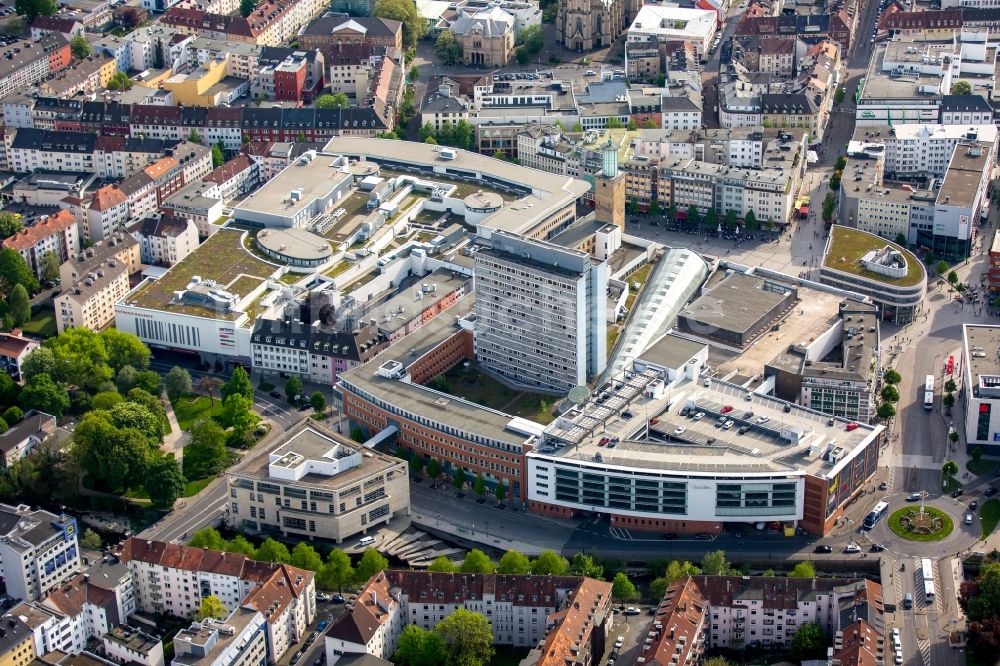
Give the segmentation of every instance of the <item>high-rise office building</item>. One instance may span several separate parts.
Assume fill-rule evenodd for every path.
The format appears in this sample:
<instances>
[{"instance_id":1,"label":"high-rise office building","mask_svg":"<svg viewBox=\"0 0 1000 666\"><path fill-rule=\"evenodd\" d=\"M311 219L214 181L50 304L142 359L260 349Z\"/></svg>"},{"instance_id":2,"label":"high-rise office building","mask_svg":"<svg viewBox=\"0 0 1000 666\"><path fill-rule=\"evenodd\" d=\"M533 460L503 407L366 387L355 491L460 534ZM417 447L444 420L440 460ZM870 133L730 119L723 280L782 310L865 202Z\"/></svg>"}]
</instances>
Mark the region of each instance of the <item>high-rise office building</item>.
<instances>
[{"instance_id":1,"label":"high-rise office building","mask_svg":"<svg viewBox=\"0 0 1000 666\"><path fill-rule=\"evenodd\" d=\"M599 374L606 365L606 309L609 272L607 263L580 251L564 248L549 242L525 239L500 231L492 234L491 247L480 250L475 256L476 307L475 346L477 359L486 368L522 386L565 393Z\"/></svg>"}]
</instances>

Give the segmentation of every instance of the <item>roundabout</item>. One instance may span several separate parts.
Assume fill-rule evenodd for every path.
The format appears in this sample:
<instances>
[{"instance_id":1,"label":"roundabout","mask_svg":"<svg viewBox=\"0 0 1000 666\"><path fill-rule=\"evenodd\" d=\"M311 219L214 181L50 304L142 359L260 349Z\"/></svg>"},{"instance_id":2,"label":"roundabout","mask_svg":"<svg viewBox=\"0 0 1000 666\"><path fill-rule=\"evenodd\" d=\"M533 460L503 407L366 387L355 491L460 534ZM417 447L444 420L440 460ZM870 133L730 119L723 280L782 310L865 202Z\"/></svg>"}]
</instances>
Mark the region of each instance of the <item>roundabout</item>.
<instances>
[{"instance_id":1,"label":"roundabout","mask_svg":"<svg viewBox=\"0 0 1000 666\"><path fill-rule=\"evenodd\" d=\"M954 528L954 523L951 517L941 510L928 506L907 506L896 510L890 516L888 522L889 529L898 536L909 541L926 542L942 540L951 534Z\"/></svg>"}]
</instances>

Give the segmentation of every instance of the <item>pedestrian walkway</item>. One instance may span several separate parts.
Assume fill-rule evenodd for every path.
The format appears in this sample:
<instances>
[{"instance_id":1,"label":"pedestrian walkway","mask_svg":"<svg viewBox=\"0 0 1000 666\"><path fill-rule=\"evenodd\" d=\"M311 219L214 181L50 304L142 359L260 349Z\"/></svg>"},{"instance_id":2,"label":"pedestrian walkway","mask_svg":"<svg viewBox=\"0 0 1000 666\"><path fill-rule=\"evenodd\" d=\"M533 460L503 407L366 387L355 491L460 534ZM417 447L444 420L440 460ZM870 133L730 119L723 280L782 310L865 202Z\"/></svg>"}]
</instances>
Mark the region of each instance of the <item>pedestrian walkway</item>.
<instances>
[{"instance_id":1,"label":"pedestrian walkway","mask_svg":"<svg viewBox=\"0 0 1000 666\"><path fill-rule=\"evenodd\" d=\"M183 449L190 440L190 432L182 431L176 418L172 405L164 393L161 397L161 401L165 404L165 412L171 431L164 436L164 440L161 449L165 454L173 455L179 466L183 470Z\"/></svg>"}]
</instances>

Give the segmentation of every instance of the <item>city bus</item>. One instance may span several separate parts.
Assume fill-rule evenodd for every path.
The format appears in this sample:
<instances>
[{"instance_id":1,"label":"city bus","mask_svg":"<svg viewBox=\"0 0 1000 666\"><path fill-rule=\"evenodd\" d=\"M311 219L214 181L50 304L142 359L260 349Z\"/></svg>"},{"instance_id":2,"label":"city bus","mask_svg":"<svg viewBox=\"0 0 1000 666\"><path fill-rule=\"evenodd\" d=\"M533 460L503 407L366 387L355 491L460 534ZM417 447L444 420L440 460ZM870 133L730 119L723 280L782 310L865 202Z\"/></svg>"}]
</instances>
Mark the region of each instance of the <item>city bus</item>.
<instances>
[{"instance_id":1,"label":"city bus","mask_svg":"<svg viewBox=\"0 0 1000 666\"><path fill-rule=\"evenodd\" d=\"M920 560L921 568L921 575L923 582L925 600L930 603L933 603L935 595L933 568L932 560L928 558L924 558Z\"/></svg>"},{"instance_id":2,"label":"city bus","mask_svg":"<svg viewBox=\"0 0 1000 666\"><path fill-rule=\"evenodd\" d=\"M932 410L934 401L934 375L927 375L925 380L924 395L924 406L925 410Z\"/></svg>"},{"instance_id":3,"label":"city bus","mask_svg":"<svg viewBox=\"0 0 1000 666\"><path fill-rule=\"evenodd\" d=\"M884 501L879 501L869 514L865 518L863 524L865 529L871 529L882 519L887 511L889 504Z\"/></svg>"}]
</instances>

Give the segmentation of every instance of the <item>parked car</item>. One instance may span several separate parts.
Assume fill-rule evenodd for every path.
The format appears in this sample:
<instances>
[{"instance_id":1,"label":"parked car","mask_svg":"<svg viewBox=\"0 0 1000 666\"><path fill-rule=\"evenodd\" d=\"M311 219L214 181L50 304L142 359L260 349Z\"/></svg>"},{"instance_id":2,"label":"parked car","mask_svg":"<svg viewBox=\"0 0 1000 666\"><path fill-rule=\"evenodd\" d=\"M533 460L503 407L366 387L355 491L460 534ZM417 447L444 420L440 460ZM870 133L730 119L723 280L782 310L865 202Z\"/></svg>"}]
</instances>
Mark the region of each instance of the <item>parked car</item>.
<instances>
[{"instance_id":1,"label":"parked car","mask_svg":"<svg viewBox=\"0 0 1000 666\"><path fill-rule=\"evenodd\" d=\"M964 489L960 487L958 488L957 488L951 493L951 497L956 498L960 496L964 493Z\"/></svg>"},{"instance_id":2,"label":"parked car","mask_svg":"<svg viewBox=\"0 0 1000 666\"><path fill-rule=\"evenodd\" d=\"M722 414L726 414L733 411L733 406L729 405L728 405L721 407L720 412Z\"/></svg>"},{"instance_id":3,"label":"parked car","mask_svg":"<svg viewBox=\"0 0 1000 666\"><path fill-rule=\"evenodd\" d=\"M326 620L321 620L317 625L316 632L317 634L321 633L329 626L329 622Z\"/></svg>"},{"instance_id":4,"label":"parked car","mask_svg":"<svg viewBox=\"0 0 1000 666\"><path fill-rule=\"evenodd\" d=\"M978 501L976 500L972 500L969 504L969 509L973 511L977 509L978 505Z\"/></svg>"},{"instance_id":5,"label":"parked car","mask_svg":"<svg viewBox=\"0 0 1000 666\"><path fill-rule=\"evenodd\" d=\"M330 601L331 597L330 595L322 592L316 594L316 599L317 601L326 602Z\"/></svg>"},{"instance_id":6,"label":"parked car","mask_svg":"<svg viewBox=\"0 0 1000 666\"><path fill-rule=\"evenodd\" d=\"M879 485L879 490L885 490L888 488L888 484L886 481L882 481Z\"/></svg>"},{"instance_id":7,"label":"parked car","mask_svg":"<svg viewBox=\"0 0 1000 666\"><path fill-rule=\"evenodd\" d=\"M722 429L725 430L730 430L734 425L734 421L732 420L728 420L723 424Z\"/></svg>"},{"instance_id":8,"label":"parked car","mask_svg":"<svg viewBox=\"0 0 1000 666\"><path fill-rule=\"evenodd\" d=\"M695 422L696 421L700 421L705 417L705 413L703 412L697 412L694 417Z\"/></svg>"},{"instance_id":9,"label":"parked car","mask_svg":"<svg viewBox=\"0 0 1000 666\"><path fill-rule=\"evenodd\" d=\"M637 615L641 613L640 609L639 609L635 607L627 607L623 612L623 614L628 615Z\"/></svg>"},{"instance_id":10,"label":"parked car","mask_svg":"<svg viewBox=\"0 0 1000 666\"><path fill-rule=\"evenodd\" d=\"M712 539L712 535L707 533L701 533L694 535L693 539L698 540L710 540Z\"/></svg>"},{"instance_id":11,"label":"parked car","mask_svg":"<svg viewBox=\"0 0 1000 666\"><path fill-rule=\"evenodd\" d=\"M681 427L677 427L673 432L673 435L676 436L682 435L686 430L686 428L682 426L679 426Z\"/></svg>"},{"instance_id":12,"label":"parked car","mask_svg":"<svg viewBox=\"0 0 1000 666\"><path fill-rule=\"evenodd\" d=\"M336 594L331 597L331 602L335 604L342 604L346 601L344 597L340 594Z\"/></svg>"},{"instance_id":13,"label":"parked car","mask_svg":"<svg viewBox=\"0 0 1000 666\"><path fill-rule=\"evenodd\" d=\"M302 655L302 651L300 650L294 653L290 661L290 664L293 665L295 664L301 659Z\"/></svg>"},{"instance_id":14,"label":"parked car","mask_svg":"<svg viewBox=\"0 0 1000 666\"><path fill-rule=\"evenodd\" d=\"M843 553L860 553L862 550L860 546L856 544L852 543L847 545L844 549Z\"/></svg>"},{"instance_id":15,"label":"parked car","mask_svg":"<svg viewBox=\"0 0 1000 666\"><path fill-rule=\"evenodd\" d=\"M870 550L872 552L882 552L885 550L885 546L883 544L879 543L875 543L871 545Z\"/></svg>"},{"instance_id":16,"label":"parked car","mask_svg":"<svg viewBox=\"0 0 1000 666\"><path fill-rule=\"evenodd\" d=\"M989 497L997 493L997 488L989 485L983 493L985 497Z\"/></svg>"},{"instance_id":17,"label":"parked car","mask_svg":"<svg viewBox=\"0 0 1000 666\"><path fill-rule=\"evenodd\" d=\"M274 398L280 398L283 396L282 395L279 391L275 390L270 392L269 395Z\"/></svg>"},{"instance_id":18,"label":"parked car","mask_svg":"<svg viewBox=\"0 0 1000 666\"><path fill-rule=\"evenodd\" d=\"M742 435L743 434L744 434L750 430L750 426L748 425L742 425L738 430L738 434Z\"/></svg>"},{"instance_id":19,"label":"parked car","mask_svg":"<svg viewBox=\"0 0 1000 666\"><path fill-rule=\"evenodd\" d=\"M675 533L666 533L661 537L665 540L676 540L679 536Z\"/></svg>"},{"instance_id":20,"label":"parked car","mask_svg":"<svg viewBox=\"0 0 1000 666\"><path fill-rule=\"evenodd\" d=\"M819 553L828 554L833 552L832 546L824 545L817 545L814 549L814 553Z\"/></svg>"}]
</instances>

